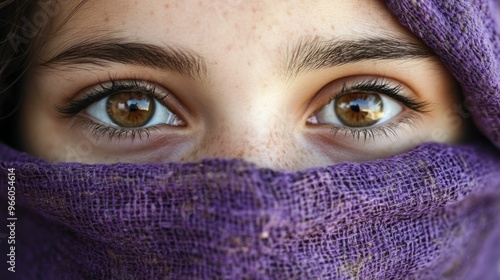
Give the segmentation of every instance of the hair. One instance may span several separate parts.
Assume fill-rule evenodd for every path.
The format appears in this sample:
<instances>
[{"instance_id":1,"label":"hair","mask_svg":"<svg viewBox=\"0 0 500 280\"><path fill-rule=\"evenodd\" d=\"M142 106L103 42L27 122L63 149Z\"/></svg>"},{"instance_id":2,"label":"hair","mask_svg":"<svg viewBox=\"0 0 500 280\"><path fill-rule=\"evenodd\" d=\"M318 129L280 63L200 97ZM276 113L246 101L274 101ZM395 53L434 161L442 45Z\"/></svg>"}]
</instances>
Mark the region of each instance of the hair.
<instances>
[{"instance_id":1,"label":"hair","mask_svg":"<svg viewBox=\"0 0 500 280\"><path fill-rule=\"evenodd\" d=\"M47 22L39 23L37 25L33 23L35 12L40 9L42 4L48 7L56 3L57 0L0 0L0 92L0 131L0 143L4 143L13 147L20 148L20 144L18 140L20 135L20 129L18 125L19 109L22 102L23 82L23 76L29 67L32 59L36 54L37 41L42 35L45 25L51 21L46 17ZM72 10L59 27L61 27L87 0L80 0L80 3Z\"/></svg>"},{"instance_id":2,"label":"hair","mask_svg":"<svg viewBox=\"0 0 500 280\"><path fill-rule=\"evenodd\" d=\"M4 0L0 2L0 18L2 19L0 23L0 122L0 141L13 146L17 144L15 140L18 134L17 119L18 117L17 112L21 102L21 79L29 64L31 55L33 55L32 40L21 40L16 43L15 38L23 38L23 27L22 22L23 18L29 18L33 11L38 0Z\"/></svg>"}]
</instances>

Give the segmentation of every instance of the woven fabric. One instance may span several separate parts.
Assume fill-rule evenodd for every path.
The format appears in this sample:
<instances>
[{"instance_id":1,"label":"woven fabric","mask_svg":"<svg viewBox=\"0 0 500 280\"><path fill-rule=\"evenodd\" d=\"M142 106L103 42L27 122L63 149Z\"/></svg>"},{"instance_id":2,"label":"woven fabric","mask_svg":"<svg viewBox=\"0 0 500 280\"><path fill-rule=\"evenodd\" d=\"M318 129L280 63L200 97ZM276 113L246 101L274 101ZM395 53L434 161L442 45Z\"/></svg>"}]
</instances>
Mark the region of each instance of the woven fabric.
<instances>
[{"instance_id":1,"label":"woven fabric","mask_svg":"<svg viewBox=\"0 0 500 280\"><path fill-rule=\"evenodd\" d=\"M394 0L386 0L388 6L399 19L401 23L422 39L441 59L448 67L462 87L466 101L462 105L470 111L478 128L500 149L500 95L500 0L410 0L406 1Z\"/></svg>"},{"instance_id":2,"label":"woven fabric","mask_svg":"<svg viewBox=\"0 0 500 280\"><path fill-rule=\"evenodd\" d=\"M242 161L210 160L195 164L130 164L92 165L40 162L3 147L0 154L8 164L2 162L2 167L16 168L18 201L37 213L34 225L28 225L28 214L20 216L18 232L27 235L25 240L19 240L22 252L27 253L36 266L19 260L18 273L29 273L27 279L75 279L358 279L437 279L462 277L480 271L482 279L499 275L494 266L500 259L498 247L484 245L500 227L500 156L492 156L492 149L469 146L451 147L428 143L404 155L368 163L344 163L325 168L296 172L281 172L258 168ZM494 254L487 261L477 262L481 254ZM4 183L7 179L5 173L0 176Z\"/></svg>"},{"instance_id":3,"label":"woven fabric","mask_svg":"<svg viewBox=\"0 0 500 280\"><path fill-rule=\"evenodd\" d=\"M500 279L500 130L499 25L494 19L498 14L493 1L401 0L387 2L389 7L406 26L425 41L444 61L461 85L475 122L488 139L465 145L424 144L404 154L366 163L343 163L324 168L314 168L296 172L286 172L259 168L245 161L215 159L192 163L86 165L77 163L49 163L0 145L0 165L2 169L15 168L17 213L16 242L16 274L0 269L0 279ZM6 221L7 173L4 169L0 174L1 220ZM0 239L2 258L8 250L6 239Z\"/></svg>"}]
</instances>

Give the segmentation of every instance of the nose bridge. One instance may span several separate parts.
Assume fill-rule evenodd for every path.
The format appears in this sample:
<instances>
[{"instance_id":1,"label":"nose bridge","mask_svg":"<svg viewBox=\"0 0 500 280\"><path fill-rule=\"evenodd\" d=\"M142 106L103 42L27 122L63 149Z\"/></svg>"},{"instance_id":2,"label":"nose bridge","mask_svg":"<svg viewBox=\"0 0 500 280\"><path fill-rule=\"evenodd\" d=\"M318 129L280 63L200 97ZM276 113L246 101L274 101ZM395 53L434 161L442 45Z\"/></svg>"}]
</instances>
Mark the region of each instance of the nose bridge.
<instances>
[{"instance_id":1,"label":"nose bridge","mask_svg":"<svg viewBox=\"0 0 500 280\"><path fill-rule=\"evenodd\" d=\"M247 71L227 65L219 65L222 79L215 79L212 84L213 92L207 98L206 104L205 117L202 121L204 130L193 159L198 160L204 158L235 158L248 160L262 166L276 168L285 167L293 159L295 146L299 145L294 140L296 121L290 117L290 98L287 98L287 90L279 83L273 82L274 74L256 70L261 69L269 69L268 61L256 59L249 67L255 71ZM232 68L232 73L226 72Z\"/></svg>"},{"instance_id":2,"label":"nose bridge","mask_svg":"<svg viewBox=\"0 0 500 280\"><path fill-rule=\"evenodd\" d=\"M214 131L216 135L209 135L211 144L209 150L212 154L224 157L249 158L263 160L272 160L273 156L281 146L286 145L283 141L285 138L282 130L277 127L273 118L257 117L253 118L250 112L245 116L241 116L237 118L229 118L221 123ZM278 141L279 137L282 141Z\"/></svg>"},{"instance_id":3,"label":"nose bridge","mask_svg":"<svg viewBox=\"0 0 500 280\"><path fill-rule=\"evenodd\" d=\"M293 152L297 145L293 140L293 134L288 124L281 122L278 114L266 114L266 116L252 117L252 110L245 112L241 112L242 116L236 117L226 116L221 122L211 125L210 133L206 133L197 153L197 158L233 158L244 159L256 163L260 166L276 168L286 168L291 163Z\"/></svg>"}]
</instances>

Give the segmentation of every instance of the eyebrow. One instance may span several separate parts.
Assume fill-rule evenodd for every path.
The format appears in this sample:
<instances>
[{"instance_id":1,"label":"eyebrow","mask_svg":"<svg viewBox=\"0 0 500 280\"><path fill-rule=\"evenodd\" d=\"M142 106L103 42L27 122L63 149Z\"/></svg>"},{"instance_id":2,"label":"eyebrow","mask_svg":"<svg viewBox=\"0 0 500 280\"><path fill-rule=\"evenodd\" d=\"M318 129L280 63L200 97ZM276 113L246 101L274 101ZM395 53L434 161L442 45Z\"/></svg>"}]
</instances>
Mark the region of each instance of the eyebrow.
<instances>
[{"instance_id":1,"label":"eyebrow","mask_svg":"<svg viewBox=\"0 0 500 280\"><path fill-rule=\"evenodd\" d=\"M295 45L286 47L284 69L286 77L292 77L304 72L328 68L361 61L370 60L406 59L419 59L435 57L434 53L426 46L402 39L384 38L367 38L352 40L321 40L318 36L311 39L301 39ZM104 66L106 62L114 62L123 64L136 65L162 69L170 69L195 79L202 79L208 77L208 69L206 61L203 57L190 50L168 46L162 47L150 44L130 42L119 39L107 39L95 41L86 41L78 43L69 47L53 57L43 62L40 66L49 67L60 65L89 64Z\"/></svg>"},{"instance_id":2,"label":"eyebrow","mask_svg":"<svg viewBox=\"0 0 500 280\"><path fill-rule=\"evenodd\" d=\"M302 39L292 47L286 48L285 69L285 76L290 77L295 76L302 72L327 68L368 60L408 59L421 59L435 57L435 55L428 47L410 41L406 41L402 39L384 38L368 38L353 40L340 40L336 39L330 40L321 40L317 37L310 39Z\"/></svg>"},{"instance_id":3,"label":"eyebrow","mask_svg":"<svg viewBox=\"0 0 500 280\"><path fill-rule=\"evenodd\" d=\"M201 79L208 76L207 64L204 58L197 54L188 50L166 46L162 47L154 45L141 43L128 42L117 39L106 39L108 40L90 41L84 41L71 46L49 59L40 64L44 67L52 67L58 65L91 64L100 66L104 66L106 62L114 62L123 64L143 66L162 69L170 69L193 78L197 78Z\"/></svg>"}]
</instances>

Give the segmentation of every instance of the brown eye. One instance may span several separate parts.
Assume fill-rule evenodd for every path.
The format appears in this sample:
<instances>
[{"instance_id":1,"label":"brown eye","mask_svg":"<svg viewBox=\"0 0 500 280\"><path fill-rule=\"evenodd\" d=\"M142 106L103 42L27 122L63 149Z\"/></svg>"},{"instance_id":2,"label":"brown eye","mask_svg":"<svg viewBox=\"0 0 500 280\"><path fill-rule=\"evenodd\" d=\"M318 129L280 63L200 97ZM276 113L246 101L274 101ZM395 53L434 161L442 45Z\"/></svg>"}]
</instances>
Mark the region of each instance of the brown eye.
<instances>
[{"instance_id":1,"label":"brown eye","mask_svg":"<svg viewBox=\"0 0 500 280\"><path fill-rule=\"evenodd\" d=\"M147 124L153 116L155 112L155 100L150 96L138 91L132 91L128 92L123 92L114 94L109 97L106 103L106 111L111 121L117 125L123 127L141 127Z\"/></svg>"},{"instance_id":2,"label":"brown eye","mask_svg":"<svg viewBox=\"0 0 500 280\"><path fill-rule=\"evenodd\" d=\"M392 98L380 93L370 92L355 91L343 94L332 100L309 118L307 123L314 124L332 124L338 127L346 127L361 128L373 126L388 121L398 115L403 109L402 105Z\"/></svg>"},{"instance_id":3,"label":"brown eye","mask_svg":"<svg viewBox=\"0 0 500 280\"><path fill-rule=\"evenodd\" d=\"M362 127L371 126L377 123L384 115L384 108L382 100L379 94L369 93L350 93L342 96L337 99L334 107L335 113L340 121L345 125L351 127Z\"/></svg>"},{"instance_id":4,"label":"brown eye","mask_svg":"<svg viewBox=\"0 0 500 280\"><path fill-rule=\"evenodd\" d=\"M100 99L87 106L84 111L89 116L93 119L98 121L101 125L112 127L120 127L127 130L136 132L143 128L162 126L179 127L188 125L167 106L167 103L176 104L174 97L170 97L170 92L158 85L145 81L114 81L97 85L98 88L93 90L94 98L101 95L106 97Z\"/></svg>"}]
</instances>

